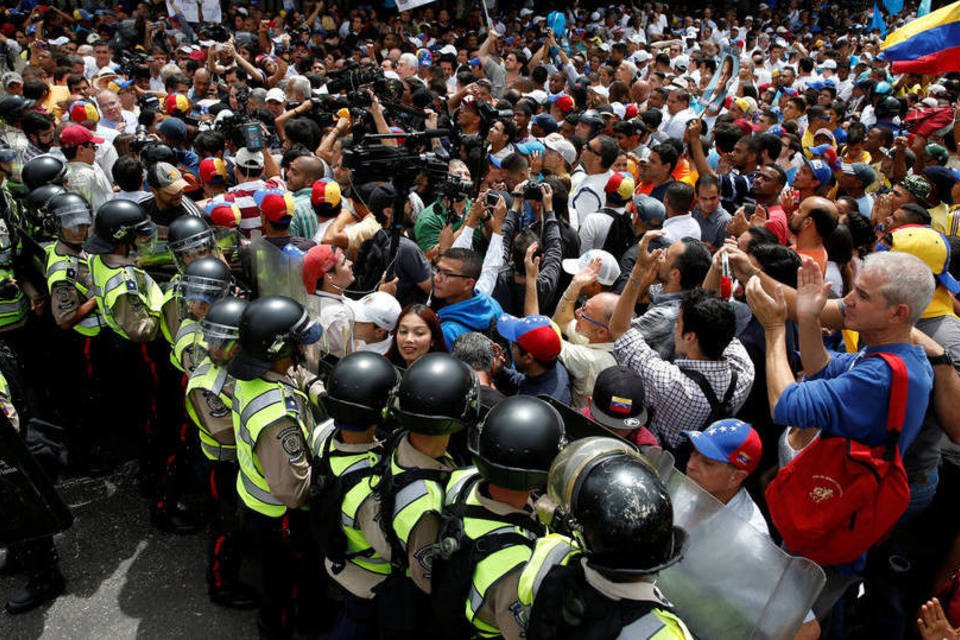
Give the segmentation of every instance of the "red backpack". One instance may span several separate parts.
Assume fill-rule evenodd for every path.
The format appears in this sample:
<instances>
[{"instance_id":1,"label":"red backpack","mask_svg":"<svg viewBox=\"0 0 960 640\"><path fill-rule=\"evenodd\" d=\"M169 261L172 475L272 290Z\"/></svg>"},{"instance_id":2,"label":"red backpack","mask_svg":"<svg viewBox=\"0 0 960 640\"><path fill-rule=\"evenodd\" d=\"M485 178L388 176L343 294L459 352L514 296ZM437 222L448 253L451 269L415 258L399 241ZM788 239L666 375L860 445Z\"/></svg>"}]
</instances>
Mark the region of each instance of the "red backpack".
<instances>
[{"instance_id":1,"label":"red backpack","mask_svg":"<svg viewBox=\"0 0 960 640\"><path fill-rule=\"evenodd\" d=\"M908 377L906 366L901 357L888 353L870 354L882 357L893 371L887 423L887 439L884 445L873 447L842 437L822 437L812 443L778 473L765 492L766 501L773 521L790 553L808 558L824 566L853 562L889 533L909 504L910 491L898 444L906 412Z\"/></svg>"}]
</instances>

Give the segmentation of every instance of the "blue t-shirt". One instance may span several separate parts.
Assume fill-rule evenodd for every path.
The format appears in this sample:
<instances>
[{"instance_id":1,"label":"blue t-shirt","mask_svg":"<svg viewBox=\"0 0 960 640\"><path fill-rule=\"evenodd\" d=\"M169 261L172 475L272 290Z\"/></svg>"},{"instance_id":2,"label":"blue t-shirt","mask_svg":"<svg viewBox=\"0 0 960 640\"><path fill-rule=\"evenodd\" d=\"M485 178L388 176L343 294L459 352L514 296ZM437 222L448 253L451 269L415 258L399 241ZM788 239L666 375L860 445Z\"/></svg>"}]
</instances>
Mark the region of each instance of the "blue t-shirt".
<instances>
[{"instance_id":1,"label":"blue t-shirt","mask_svg":"<svg viewBox=\"0 0 960 640\"><path fill-rule=\"evenodd\" d=\"M873 446L882 445L885 440L892 372L884 360L879 357L864 357L880 351L896 354L902 358L908 370L908 391L907 408L900 440L901 453L906 450L919 432L929 400L933 382L933 370L920 346L901 343L866 348L855 354L836 354L820 372L786 388L778 401L774 411L774 422L804 428L820 428L824 435L845 437Z\"/></svg>"}]
</instances>

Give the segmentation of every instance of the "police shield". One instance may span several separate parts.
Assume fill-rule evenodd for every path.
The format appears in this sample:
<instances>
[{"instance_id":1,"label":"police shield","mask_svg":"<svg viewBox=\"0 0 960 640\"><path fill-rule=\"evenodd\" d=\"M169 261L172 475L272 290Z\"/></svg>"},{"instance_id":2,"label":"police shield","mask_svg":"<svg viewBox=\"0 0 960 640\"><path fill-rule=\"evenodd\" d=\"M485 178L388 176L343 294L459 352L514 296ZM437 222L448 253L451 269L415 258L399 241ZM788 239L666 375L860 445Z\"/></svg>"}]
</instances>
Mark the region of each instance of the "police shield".
<instances>
[{"instance_id":1,"label":"police shield","mask_svg":"<svg viewBox=\"0 0 960 640\"><path fill-rule=\"evenodd\" d=\"M355 350L354 322L354 314L350 305L342 299L312 295L307 295L304 305L312 318L318 320L323 328L322 338L307 349L307 368L320 375L325 375L337 361Z\"/></svg>"},{"instance_id":2,"label":"police shield","mask_svg":"<svg viewBox=\"0 0 960 640\"><path fill-rule=\"evenodd\" d=\"M293 249L287 250L278 247L261 236L252 244L253 267L255 272L259 296L280 295L291 298L302 304L306 301L307 293L303 283L302 274L303 253Z\"/></svg>"},{"instance_id":3,"label":"police shield","mask_svg":"<svg viewBox=\"0 0 960 640\"><path fill-rule=\"evenodd\" d=\"M660 574L657 585L675 605L689 628L700 638L724 638L788 639L793 637L825 584L825 574L818 565L807 559L790 556L774 544L767 534L758 530L714 498L683 474L671 467L661 478L668 489L673 503L675 524L684 528L689 536L683 560ZM664 469L663 460L650 459L657 469Z\"/></svg>"},{"instance_id":4,"label":"police shield","mask_svg":"<svg viewBox=\"0 0 960 640\"><path fill-rule=\"evenodd\" d=\"M31 455L22 439L4 415L0 414L0 547L23 541L51 535L64 530L72 524L73 518L69 510L57 494L51 482L38 463Z\"/></svg>"}]
</instances>

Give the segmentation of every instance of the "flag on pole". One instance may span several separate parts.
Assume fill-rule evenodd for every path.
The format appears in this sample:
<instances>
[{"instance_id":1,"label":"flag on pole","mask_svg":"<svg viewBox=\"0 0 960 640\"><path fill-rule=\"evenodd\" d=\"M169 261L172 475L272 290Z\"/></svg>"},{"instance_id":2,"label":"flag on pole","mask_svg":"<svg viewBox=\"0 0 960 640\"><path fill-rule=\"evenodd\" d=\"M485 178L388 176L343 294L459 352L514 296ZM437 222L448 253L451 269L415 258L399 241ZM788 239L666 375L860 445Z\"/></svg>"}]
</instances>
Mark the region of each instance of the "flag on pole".
<instances>
[{"instance_id":1,"label":"flag on pole","mask_svg":"<svg viewBox=\"0 0 960 640\"><path fill-rule=\"evenodd\" d=\"M886 25L877 3L875 1L874 5L872 22L870 28L871 31L878 30L881 36L886 36Z\"/></svg>"},{"instance_id":2,"label":"flag on pole","mask_svg":"<svg viewBox=\"0 0 960 640\"><path fill-rule=\"evenodd\" d=\"M916 19L891 33L881 46L887 60L893 62L892 73L941 74L960 70L960 0Z\"/></svg>"},{"instance_id":3,"label":"flag on pole","mask_svg":"<svg viewBox=\"0 0 960 640\"><path fill-rule=\"evenodd\" d=\"M917 18L922 17L930 13L931 9L931 0L921 0L917 12Z\"/></svg>"}]
</instances>

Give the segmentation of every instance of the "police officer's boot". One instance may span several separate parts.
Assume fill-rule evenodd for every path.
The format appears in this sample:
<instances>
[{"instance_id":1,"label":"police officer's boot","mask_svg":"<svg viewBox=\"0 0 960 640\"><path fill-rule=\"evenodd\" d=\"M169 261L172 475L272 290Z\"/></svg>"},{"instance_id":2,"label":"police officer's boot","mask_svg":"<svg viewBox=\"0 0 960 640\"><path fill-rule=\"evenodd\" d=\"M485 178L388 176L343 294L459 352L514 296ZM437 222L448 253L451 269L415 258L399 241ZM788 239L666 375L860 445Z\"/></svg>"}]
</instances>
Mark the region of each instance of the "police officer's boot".
<instances>
[{"instance_id":1,"label":"police officer's boot","mask_svg":"<svg viewBox=\"0 0 960 640\"><path fill-rule=\"evenodd\" d=\"M11 614L24 613L54 599L64 592L65 582L59 568L58 555L51 536L24 544L22 558L28 574L28 583L13 595L6 605L7 612Z\"/></svg>"},{"instance_id":2,"label":"police officer's boot","mask_svg":"<svg viewBox=\"0 0 960 640\"><path fill-rule=\"evenodd\" d=\"M176 460L174 456L170 456L166 462L166 466L159 482L158 497L152 506L151 513L151 522L158 528L164 531L181 535L188 535L196 533L200 530L201 526L197 519L182 505L175 499L176 475Z\"/></svg>"},{"instance_id":3,"label":"police officer's boot","mask_svg":"<svg viewBox=\"0 0 960 640\"><path fill-rule=\"evenodd\" d=\"M233 535L221 533L212 537L208 557L208 591L210 599L214 604L225 607L244 610L259 607L259 595L256 590L240 581L238 576L240 558L237 553L236 545Z\"/></svg>"},{"instance_id":4,"label":"police officer's boot","mask_svg":"<svg viewBox=\"0 0 960 640\"><path fill-rule=\"evenodd\" d=\"M23 571L23 566L18 553L19 549L17 545L13 545L4 549L0 549L0 576L9 576Z\"/></svg>"}]
</instances>

